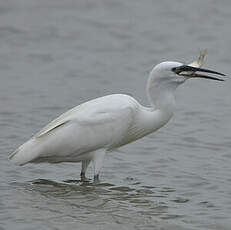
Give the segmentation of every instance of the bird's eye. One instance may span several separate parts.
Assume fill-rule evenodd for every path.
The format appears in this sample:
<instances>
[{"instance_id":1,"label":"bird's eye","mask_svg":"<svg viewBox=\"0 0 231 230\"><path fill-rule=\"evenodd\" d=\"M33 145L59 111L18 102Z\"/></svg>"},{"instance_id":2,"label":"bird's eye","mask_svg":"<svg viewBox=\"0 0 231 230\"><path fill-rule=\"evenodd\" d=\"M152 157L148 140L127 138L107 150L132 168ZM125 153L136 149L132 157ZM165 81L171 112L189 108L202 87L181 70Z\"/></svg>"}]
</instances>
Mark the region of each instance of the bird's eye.
<instances>
[{"instance_id":1,"label":"bird's eye","mask_svg":"<svg viewBox=\"0 0 231 230\"><path fill-rule=\"evenodd\" d=\"M171 69L174 73L179 74L181 72L180 68L174 67Z\"/></svg>"}]
</instances>

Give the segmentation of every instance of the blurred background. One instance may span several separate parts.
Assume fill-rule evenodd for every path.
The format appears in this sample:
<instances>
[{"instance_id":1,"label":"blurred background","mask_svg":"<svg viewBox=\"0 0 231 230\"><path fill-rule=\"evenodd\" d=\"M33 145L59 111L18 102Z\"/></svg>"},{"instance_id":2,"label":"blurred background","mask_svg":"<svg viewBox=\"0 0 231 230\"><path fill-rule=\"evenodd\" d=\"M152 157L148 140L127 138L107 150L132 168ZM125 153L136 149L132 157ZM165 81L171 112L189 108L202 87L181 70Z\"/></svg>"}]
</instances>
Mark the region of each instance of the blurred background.
<instances>
[{"instance_id":1,"label":"blurred background","mask_svg":"<svg viewBox=\"0 0 231 230\"><path fill-rule=\"evenodd\" d=\"M231 175L230 171L231 159L231 127L230 123L231 111L230 91L231 87L230 78L225 82L218 82L199 79L189 81L177 90L177 107L174 118L162 129L107 156L101 177L102 183L97 186L79 181L80 164L37 165L15 166L8 162L8 155L50 121L67 110L87 100L113 93L124 93L134 96L141 104L148 105L145 89L149 71L159 62L170 60L188 63L197 58L201 50L209 49L204 66L230 75L231 54L230 49L231 31L230 27L231 9L231 1L199 0L190 1L176 0L157 1L119 0L20 0L1 0L0 5L0 167L0 230L11 229L69 229L167 229L172 230L191 229L230 229L231 221ZM92 179L92 170L88 169L88 177Z\"/></svg>"}]
</instances>

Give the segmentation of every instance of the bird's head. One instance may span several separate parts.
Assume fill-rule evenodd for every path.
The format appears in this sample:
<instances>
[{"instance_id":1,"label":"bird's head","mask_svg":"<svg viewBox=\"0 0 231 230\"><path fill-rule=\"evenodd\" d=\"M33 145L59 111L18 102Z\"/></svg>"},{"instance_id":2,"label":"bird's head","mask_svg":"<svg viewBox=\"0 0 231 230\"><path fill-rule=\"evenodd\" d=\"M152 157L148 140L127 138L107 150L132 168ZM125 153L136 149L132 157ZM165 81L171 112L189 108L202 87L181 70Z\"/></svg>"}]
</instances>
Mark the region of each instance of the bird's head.
<instances>
[{"instance_id":1,"label":"bird's head","mask_svg":"<svg viewBox=\"0 0 231 230\"><path fill-rule=\"evenodd\" d=\"M182 63L176 62L166 61L168 62L163 62L155 66L151 72L148 80L147 87L148 97L150 102L154 107L158 107L173 108L175 101L174 96L174 92L177 87L189 79L197 78L212 79L210 80L225 81L221 78L218 78L212 75L226 76L224 74L214 71L198 67L193 66L192 63L187 65ZM197 64L199 67L202 63Z\"/></svg>"},{"instance_id":2,"label":"bird's head","mask_svg":"<svg viewBox=\"0 0 231 230\"><path fill-rule=\"evenodd\" d=\"M176 62L166 61L168 62L163 62L159 64L154 67L151 73L151 77L153 81L157 84L163 85L171 87L172 86L173 88L185 82L186 80L196 78L201 78L220 81L224 81L223 79L212 76L215 75L224 76L226 75L212 70L196 67L190 66L192 65L187 65L182 63Z\"/></svg>"}]
</instances>

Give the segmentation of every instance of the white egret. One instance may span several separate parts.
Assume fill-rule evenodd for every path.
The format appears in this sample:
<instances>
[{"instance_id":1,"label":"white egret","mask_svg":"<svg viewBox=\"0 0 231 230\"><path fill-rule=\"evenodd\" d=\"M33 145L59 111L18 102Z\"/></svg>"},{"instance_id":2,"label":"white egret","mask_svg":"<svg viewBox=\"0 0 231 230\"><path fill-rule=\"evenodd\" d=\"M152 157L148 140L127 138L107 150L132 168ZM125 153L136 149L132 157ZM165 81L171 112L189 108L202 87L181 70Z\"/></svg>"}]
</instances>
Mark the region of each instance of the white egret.
<instances>
[{"instance_id":1,"label":"white egret","mask_svg":"<svg viewBox=\"0 0 231 230\"><path fill-rule=\"evenodd\" d=\"M34 136L22 145L13 153L8 158L17 165L23 165L27 163L33 163L48 162L52 163L67 162L82 162L81 176L85 178L85 173L90 162L93 161L94 173L94 181L99 180L99 175L106 153L145 136L157 130L167 123L172 116L175 103L174 93L177 87L190 78L202 78L222 81L222 79L211 76L199 74L202 72L224 76L224 74L210 70L199 68L203 60L204 52L197 61L187 65L177 62L169 61L160 63L153 68L148 79L147 86L147 94L151 107L145 107L138 103L133 97L122 94L114 94L94 99L77 106L63 114L49 124Z\"/></svg>"}]
</instances>

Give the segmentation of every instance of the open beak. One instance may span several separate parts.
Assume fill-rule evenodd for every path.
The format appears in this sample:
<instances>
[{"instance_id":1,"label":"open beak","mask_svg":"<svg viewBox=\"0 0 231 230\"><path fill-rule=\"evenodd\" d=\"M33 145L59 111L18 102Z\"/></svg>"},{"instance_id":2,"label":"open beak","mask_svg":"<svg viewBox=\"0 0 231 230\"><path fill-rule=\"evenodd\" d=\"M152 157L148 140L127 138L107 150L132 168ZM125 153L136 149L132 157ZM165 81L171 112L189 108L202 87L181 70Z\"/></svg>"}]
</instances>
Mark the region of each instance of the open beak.
<instances>
[{"instance_id":1,"label":"open beak","mask_svg":"<svg viewBox=\"0 0 231 230\"><path fill-rule=\"evenodd\" d=\"M202 78L214 80L220 81L224 81L224 79L219 78L211 76L198 73L196 72L202 72L207 73L214 74L222 76L225 76L225 74L210 70L202 68L199 68L187 65L181 65L183 66L176 67L172 69L172 71L179 75L187 77L196 78Z\"/></svg>"}]
</instances>

